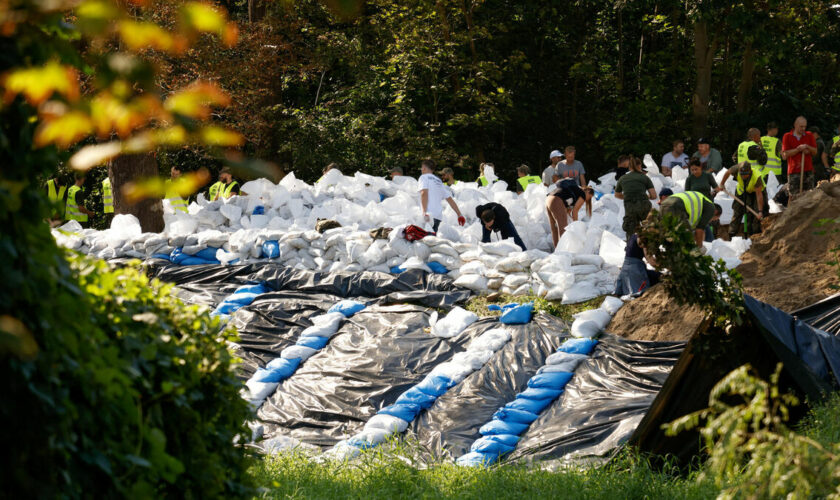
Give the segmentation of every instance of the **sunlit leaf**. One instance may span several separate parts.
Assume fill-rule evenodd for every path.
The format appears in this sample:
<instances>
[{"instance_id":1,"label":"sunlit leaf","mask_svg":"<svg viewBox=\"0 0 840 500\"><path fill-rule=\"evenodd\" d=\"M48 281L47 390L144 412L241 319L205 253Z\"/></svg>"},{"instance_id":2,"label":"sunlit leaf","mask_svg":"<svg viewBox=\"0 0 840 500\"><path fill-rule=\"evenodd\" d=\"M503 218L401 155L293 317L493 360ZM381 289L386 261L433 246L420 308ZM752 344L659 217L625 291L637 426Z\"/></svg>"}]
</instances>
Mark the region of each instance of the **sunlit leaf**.
<instances>
[{"instance_id":1,"label":"sunlit leaf","mask_svg":"<svg viewBox=\"0 0 840 500\"><path fill-rule=\"evenodd\" d=\"M173 36L168 32L156 24L148 22L138 22L130 20L123 20L118 25L118 31L122 39L131 50L141 50L147 48L156 49L162 51L171 51L175 46L175 42Z\"/></svg>"},{"instance_id":2,"label":"sunlit leaf","mask_svg":"<svg viewBox=\"0 0 840 500\"><path fill-rule=\"evenodd\" d=\"M195 193L209 182L211 177L208 169L201 169L194 172L189 172L174 180L168 187L166 180L158 177L147 178L125 184L122 189L122 193L125 197L126 201L133 204L148 198L162 198L169 194L169 190L182 197L187 197Z\"/></svg>"},{"instance_id":3,"label":"sunlit leaf","mask_svg":"<svg viewBox=\"0 0 840 500\"><path fill-rule=\"evenodd\" d=\"M54 144L62 148L67 148L92 133L94 126L92 121L86 113L79 111L72 111L58 117L42 121L35 133L35 144L38 148L50 144Z\"/></svg>"},{"instance_id":4,"label":"sunlit leaf","mask_svg":"<svg viewBox=\"0 0 840 500\"><path fill-rule=\"evenodd\" d=\"M84 146L70 158L69 164L72 169L84 171L104 163L120 154L122 150L122 144L118 141L111 141L111 142L93 145Z\"/></svg>"},{"instance_id":5,"label":"sunlit leaf","mask_svg":"<svg viewBox=\"0 0 840 500\"><path fill-rule=\"evenodd\" d=\"M220 88L214 84L206 82L196 82L188 87L169 96L166 100L164 105L166 110L189 117L203 120L209 118L212 106L227 106L230 102L229 96Z\"/></svg>"},{"instance_id":6,"label":"sunlit leaf","mask_svg":"<svg viewBox=\"0 0 840 500\"><path fill-rule=\"evenodd\" d=\"M79 97L79 79L78 72L72 67L63 65L53 60L44 66L15 70L4 76L0 82L5 89L4 98L5 102L11 102L17 94L22 94L30 104L37 105L49 98L55 93L61 94L70 101L76 101Z\"/></svg>"},{"instance_id":7,"label":"sunlit leaf","mask_svg":"<svg viewBox=\"0 0 840 500\"><path fill-rule=\"evenodd\" d=\"M363 0L323 0L323 2L333 14L343 20L347 20L352 19L360 15L364 4Z\"/></svg>"},{"instance_id":8,"label":"sunlit leaf","mask_svg":"<svg viewBox=\"0 0 840 500\"><path fill-rule=\"evenodd\" d=\"M8 315L0 316L0 353L10 352L22 359L30 360L36 357L39 351L39 347L31 331L18 319Z\"/></svg>"},{"instance_id":9,"label":"sunlit leaf","mask_svg":"<svg viewBox=\"0 0 840 500\"><path fill-rule=\"evenodd\" d=\"M199 136L204 144L212 146L229 147L234 147L243 145L245 141L244 137L240 134L231 130L216 126L203 127L199 132Z\"/></svg>"},{"instance_id":10,"label":"sunlit leaf","mask_svg":"<svg viewBox=\"0 0 840 500\"><path fill-rule=\"evenodd\" d=\"M106 91L95 96L90 103L91 115L98 136L105 138L114 132L123 138L127 137L131 132L155 119L167 119L158 99L147 95L140 96L127 102L117 98Z\"/></svg>"},{"instance_id":11,"label":"sunlit leaf","mask_svg":"<svg viewBox=\"0 0 840 500\"><path fill-rule=\"evenodd\" d=\"M105 31L108 27L112 20L118 17L120 13L118 8L112 2L99 0L90 0L81 3L75 10L77 18L75 23L81 31L93 34L99 34Z\"/></svg>"}]
</instances>

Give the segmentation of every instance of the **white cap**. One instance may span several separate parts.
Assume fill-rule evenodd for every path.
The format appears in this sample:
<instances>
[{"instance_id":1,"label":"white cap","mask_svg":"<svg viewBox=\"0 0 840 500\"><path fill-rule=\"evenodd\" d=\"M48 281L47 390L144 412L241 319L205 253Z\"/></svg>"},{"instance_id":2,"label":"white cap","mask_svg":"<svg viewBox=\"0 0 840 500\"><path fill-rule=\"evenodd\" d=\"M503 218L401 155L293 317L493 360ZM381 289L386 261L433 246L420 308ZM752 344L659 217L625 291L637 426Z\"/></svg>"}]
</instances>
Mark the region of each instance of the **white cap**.
<instances>
[{"instance_id":1,"label":"white cap","mask_svg":"<svg viewBox=\"0 0 840 500\"><path fill-rule=\"evenodd\" d=\"M562 159L564 157L562 153L558 150L553 150L550 154L549 158L550 160L556 157L558 157Z\"/></svg>"}]
</instances>

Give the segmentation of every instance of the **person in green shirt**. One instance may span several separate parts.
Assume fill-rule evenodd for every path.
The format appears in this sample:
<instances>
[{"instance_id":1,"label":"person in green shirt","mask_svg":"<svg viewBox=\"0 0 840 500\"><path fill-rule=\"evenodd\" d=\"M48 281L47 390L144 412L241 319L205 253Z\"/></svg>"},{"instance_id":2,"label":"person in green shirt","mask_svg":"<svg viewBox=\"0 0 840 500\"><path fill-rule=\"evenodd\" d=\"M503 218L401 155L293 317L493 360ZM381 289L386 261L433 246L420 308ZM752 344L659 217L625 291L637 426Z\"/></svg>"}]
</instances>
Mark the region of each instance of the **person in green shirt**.
<instances>
[{"instance_id":1,"label":"person in green shirt","mask_svg":"<svg viewBox=\"0 0 840 500\"><path fill-rule=\"evenodd\" d=\"M689 163L689 167L690 175L685 181L684 191L693 191L700 192L709 199L713 199L715 190L718 186L717 182L712 174L704 171L699 158L692 158Z\"/></svg>"},{"instance_id":2,"label":"person in green shirt","mask_svg":"<svg viewBox=\"0 0 840 500\"><path fill-rule=\"evenodd\" d=\"M645 174L642 162L637 158L631 157L629 166L630 171L619 179L615 188L615 197L624 200L625 214L623 221L622 228L625 232L628 239L635 233L636 229L646 218L652 206L650 200L656 199L656 193L651 179Z\"/></svg>"},{"instance_id":3,"label":"person in green shirt","mask_svg":"<svg viewBox=\"0 0 840 500\"><path fill-rule=\"evenodd\" d=\"M723 168L723 163L720 151L710 146L708 139L700 138L697 142L698 151L693 154L691 158L699 158L702 166L706 172L716 173Z\"/></svg>"}]
</instances>

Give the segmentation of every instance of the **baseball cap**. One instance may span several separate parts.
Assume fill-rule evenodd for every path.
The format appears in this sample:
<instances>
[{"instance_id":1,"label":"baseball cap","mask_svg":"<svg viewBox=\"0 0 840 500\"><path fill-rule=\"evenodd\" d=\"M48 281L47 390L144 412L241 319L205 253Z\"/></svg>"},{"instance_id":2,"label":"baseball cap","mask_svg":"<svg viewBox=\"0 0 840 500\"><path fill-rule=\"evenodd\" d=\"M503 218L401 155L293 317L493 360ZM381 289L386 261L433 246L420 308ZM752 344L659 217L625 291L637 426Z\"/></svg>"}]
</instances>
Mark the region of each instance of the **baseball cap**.
<instances>
[{"instance_id":1,"label":"baseball cap","mask_svg":"<svg viewBox=\"0 0 840 500\"><path fill-rule=\"evenodd\" d=\"M553 150L550 154L549 158L550 160L556 157L563 158L564 158L564 155L558 150Z\"/></svg>"},{"instance_id":2,"label":"baseball cap","mask_svg":"<svg viewBox=\"0 0 840 500\"><path fill-rule=\"evenodd\" d=\"M659 193L659 197L663 197L663 196L667 197L672 195L674 194L672 190L669 188L662 188Z\"/></svg>"},{"instance_id":3,"label":"baseball cap","mask_svg":"<svg viewBox=\"0 0 840 500\"><path fill-rule=\"evenodd\" d=\"M710 144L710 142L704 137L702 137L697 140L697 144Z\"/></svg>"},{"instance_id":4,"label":"baseball cap","mask_svg":"<svg viewBox=\"0 0 840 500\"><path fill-rule=\"evenodd\" d=\"M404 175L404 172L402 167L396 166L392 168L391 167L390 173L397 173L401 175Z\"/></svg>"}]
</instances>

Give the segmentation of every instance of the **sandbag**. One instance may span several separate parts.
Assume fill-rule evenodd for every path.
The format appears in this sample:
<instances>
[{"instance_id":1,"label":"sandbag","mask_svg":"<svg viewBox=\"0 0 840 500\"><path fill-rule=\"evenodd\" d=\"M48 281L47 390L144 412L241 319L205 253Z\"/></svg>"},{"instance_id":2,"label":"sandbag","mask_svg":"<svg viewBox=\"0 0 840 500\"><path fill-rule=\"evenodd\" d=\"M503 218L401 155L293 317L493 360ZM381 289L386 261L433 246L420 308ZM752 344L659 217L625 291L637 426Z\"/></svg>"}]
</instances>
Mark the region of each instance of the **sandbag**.
<instances>
[{"instance_id":1,"label":"sandbag","mask_svg":"<svg viewBox=\"0 0 840 500\"><path fill-rule=\"evenodd\" d=\"M437 321L431 329L431 334L441 338L451 338L461 333L467 327L479 319L477 315L462 308L456 306L443 318Z\"/></svg>"}]
</instances>

